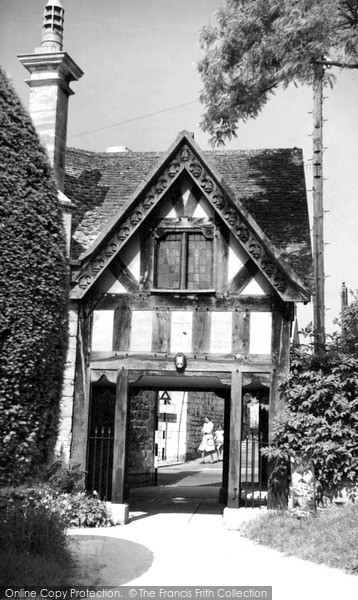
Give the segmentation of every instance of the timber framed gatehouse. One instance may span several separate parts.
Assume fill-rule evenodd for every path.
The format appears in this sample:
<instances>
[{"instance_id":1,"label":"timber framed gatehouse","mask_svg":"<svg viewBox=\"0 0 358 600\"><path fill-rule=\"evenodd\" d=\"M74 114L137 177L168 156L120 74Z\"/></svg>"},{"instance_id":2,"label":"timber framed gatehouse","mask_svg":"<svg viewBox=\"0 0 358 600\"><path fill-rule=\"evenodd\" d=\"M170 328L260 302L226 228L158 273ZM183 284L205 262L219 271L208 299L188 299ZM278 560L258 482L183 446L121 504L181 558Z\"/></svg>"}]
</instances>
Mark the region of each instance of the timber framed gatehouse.
<instances>
[{"instance_id":1,"label":"timber framed gatehouse","mask_svg":"<svg viewBox=\"0 0 358 600\"><path fill-rule=\"evenodd\" d=\"M234 509L246 502L250 487L251 498L261 497L267 482L267 468L258 450L268 442L274 418L285 404L278 391L279 378L288 373L290 342L296 304L309 302L312 270L310 235L302 154L298 149L235 151L201 151L191 133L182 131L167 152L133 152L124 146L108 153L66 148L68 98L73 93L69 84L82 76L82 71L62 48L64 12L60 1L46 3L41 48L18 58L30 74L30 113L54 168L67 236L71 282L69 346L57 447L68 460L78 464L86 473L86 486L115 503L124 503L132 486L152 482L159 461L196 459L202 421L206 413L224 428L223 472L219 499ZM175 443L168 441L175 428Z\"/></svg>"}]
</instances>

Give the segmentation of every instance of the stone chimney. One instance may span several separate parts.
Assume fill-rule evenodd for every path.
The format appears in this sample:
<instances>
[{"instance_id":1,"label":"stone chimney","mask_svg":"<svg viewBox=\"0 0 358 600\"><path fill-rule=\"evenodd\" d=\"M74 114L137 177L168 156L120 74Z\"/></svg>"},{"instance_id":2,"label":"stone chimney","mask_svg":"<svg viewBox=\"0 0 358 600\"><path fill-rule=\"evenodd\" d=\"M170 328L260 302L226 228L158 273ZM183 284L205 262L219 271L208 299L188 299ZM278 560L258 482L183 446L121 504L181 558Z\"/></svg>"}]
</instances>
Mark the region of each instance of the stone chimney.
<instances>
[{"instance_id":1,"label":"stone chimney","mask_svg":"<svg viewBox=\"0 0 358 600\"><path fill-rule=\"evenodd\" d=\"M68 84L72 81L76 81L83 75L82 71L67 53L63 49L63 36L64 10L61 4L61 0L48 0L44 10L41 46L37 48L30 54L22 54L17 57L30 74L30 78L25 81L30 86L30 96L29 111L40 138L48 153L50 161L54 169L59 191L59 197L64 213L64 219L69 251L71 232L71 213L72 203L64 195L65 157L67 138L68 101L73 92Z\"/></svg>"}]
</instances>

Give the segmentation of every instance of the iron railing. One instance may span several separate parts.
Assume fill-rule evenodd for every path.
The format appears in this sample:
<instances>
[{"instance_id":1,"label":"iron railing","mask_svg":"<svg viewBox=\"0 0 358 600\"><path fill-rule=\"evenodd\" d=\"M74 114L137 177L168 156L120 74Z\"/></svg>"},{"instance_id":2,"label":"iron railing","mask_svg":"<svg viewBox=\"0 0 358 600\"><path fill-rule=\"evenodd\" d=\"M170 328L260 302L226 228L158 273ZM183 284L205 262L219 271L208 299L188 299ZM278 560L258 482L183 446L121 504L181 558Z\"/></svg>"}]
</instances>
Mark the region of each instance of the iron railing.
<instances>
[{"instance_id":1,"label":"iron railing","mask_svg":"<svg viewBox=\"0 0 358 600\"><path fill-rule=\"evenodd\" d=\"M243 438L241 446L241 502L242 506L249 507L261 506L267 504L267 459L261 455L261 449L268 444L264 442L262 433L252 431Z\"/></svg>"},{"instance_id":2,"label":"iron railing","mask_svg":"<svg viewBox=\"0 0 358 600\"><path fill-rule=\"evenodd\" d=\"M109 426L103 426L101 427L95 427L93 433L89 438L88 443L87 478L86 489L91 492L97 492L100 498L107 501L111 500L112 490L113 448L114 450L114 430Z\"/></svg>"}]
</instances>

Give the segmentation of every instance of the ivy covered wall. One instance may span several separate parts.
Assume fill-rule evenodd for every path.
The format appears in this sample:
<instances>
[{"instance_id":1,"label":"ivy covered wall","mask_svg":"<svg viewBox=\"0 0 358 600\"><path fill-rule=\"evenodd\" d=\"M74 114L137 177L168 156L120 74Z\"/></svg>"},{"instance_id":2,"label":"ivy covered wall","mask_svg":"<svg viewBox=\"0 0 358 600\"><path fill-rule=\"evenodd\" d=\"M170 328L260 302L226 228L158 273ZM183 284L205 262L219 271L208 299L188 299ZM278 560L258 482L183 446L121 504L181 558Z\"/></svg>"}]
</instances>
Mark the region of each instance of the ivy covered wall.
<instances>
[{"instance_id":1,"label":"ivy covered wall","mask_svg":"<svg viewBox=\"0 0 358 600\"><path fill-rule=\"evenodd\" d=\"M55 182L45 150L40 143L32 123L4 72L0 70L0 312L0 484L17 483L36 474L51 453L57 432L59 407L67 345L68 277L66 263L65 238Z\"/></svg>"}]
</instances>

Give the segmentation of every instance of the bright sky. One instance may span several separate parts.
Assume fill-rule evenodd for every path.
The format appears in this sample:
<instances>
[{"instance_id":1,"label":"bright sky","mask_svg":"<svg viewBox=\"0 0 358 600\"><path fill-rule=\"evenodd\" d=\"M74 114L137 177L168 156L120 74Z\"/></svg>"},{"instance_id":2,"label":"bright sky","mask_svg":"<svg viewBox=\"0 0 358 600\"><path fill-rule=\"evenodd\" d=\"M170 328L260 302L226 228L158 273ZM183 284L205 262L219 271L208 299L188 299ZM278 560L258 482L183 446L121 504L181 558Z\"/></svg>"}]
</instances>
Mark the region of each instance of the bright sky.
<instances>
[{"instance_id":1,"label":"bright sky","mask_svg":"<svg viewBox=\"0 0 358 600\"><path fill-rule=\"evenodd\" d=\"M213 14L224 1L212 0L61 0L65 10L64 48L84 72L82 79L71 85L76 94L70 98L68 145L101 152L110 146L125 145L134 151L166 150L183 128L194 132L196 141L203 150L209 149L208 136L200 130L199 123L203 108L198 100L201 84L196 65L201 53L198 41L201 26L215 21ZM336 68L337 84L333 90L326 90L324 106L324 144L327 148L324 157L324 173L325 233L326 309L327 331L334 329L332 322L339 315L341 283L345 281L349 289L357 290L358 224L357 196L358 188L358 71L341 73ZM237 139L227 144L228 149L296 147L303 148L305 160L307 189L312 189L312 173L310 161L312 154L312 89L291 86L287 91L279 90L258 118L240 126ZM25 106L28 107L29 89L24 82L27 73L18 61L17 54L32 52L40 44L42 17L45 0L0 0L0 61L10 77ZM307 307L299 310L299 325L304 327L312 318L311 309ZM308 193L310 212L312 205L312 194Z\"/></svg>"}]
</instances>

